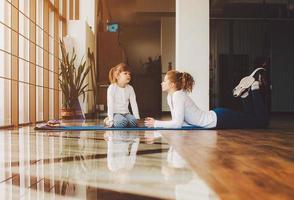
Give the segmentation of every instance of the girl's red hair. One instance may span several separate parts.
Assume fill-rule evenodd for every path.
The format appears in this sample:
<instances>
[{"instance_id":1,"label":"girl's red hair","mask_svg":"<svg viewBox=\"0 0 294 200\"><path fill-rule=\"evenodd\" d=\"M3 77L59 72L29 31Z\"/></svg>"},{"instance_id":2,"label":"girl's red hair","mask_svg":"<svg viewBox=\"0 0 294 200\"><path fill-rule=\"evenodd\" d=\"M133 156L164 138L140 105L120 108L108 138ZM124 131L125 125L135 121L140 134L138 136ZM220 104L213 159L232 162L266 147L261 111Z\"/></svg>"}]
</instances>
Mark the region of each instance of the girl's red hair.
<instances>
[{"instance_id":1,"label":"girl's red hair","mask_svg":"<svg viewBox=\"0 0 294 200\"><path fill-rule=\"evenodd\" d=\"M168 74L166 74L170 82L175 83L176 85L177 90L181 90L181 89L188 92L192 92L193 87L195 83L194 79L193 78L189 73L176 71L177 70L171 70L166 73Z\"/></svg>"}]
</instances>

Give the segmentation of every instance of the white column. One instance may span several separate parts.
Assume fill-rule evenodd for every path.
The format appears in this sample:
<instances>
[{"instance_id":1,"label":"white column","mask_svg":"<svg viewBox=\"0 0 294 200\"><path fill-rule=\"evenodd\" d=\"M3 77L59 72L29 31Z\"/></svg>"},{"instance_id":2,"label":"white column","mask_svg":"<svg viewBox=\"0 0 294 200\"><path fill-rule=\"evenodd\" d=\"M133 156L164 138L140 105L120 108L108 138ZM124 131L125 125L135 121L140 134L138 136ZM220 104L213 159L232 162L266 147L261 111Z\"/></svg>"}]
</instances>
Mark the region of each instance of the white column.
<instances>
[{"instance_id":1,"label":"white column","mask_svg":"<svg viewBox=\"0 0 294 200\"><path fill-rule=\"evenodd\" d=\"M196 83L193 91L191 96L195 102L200 108L205 110L209 109L209 0L176 0L176 70L187 72L191 74L194 78Z\"/></svg>"}]
</instances>

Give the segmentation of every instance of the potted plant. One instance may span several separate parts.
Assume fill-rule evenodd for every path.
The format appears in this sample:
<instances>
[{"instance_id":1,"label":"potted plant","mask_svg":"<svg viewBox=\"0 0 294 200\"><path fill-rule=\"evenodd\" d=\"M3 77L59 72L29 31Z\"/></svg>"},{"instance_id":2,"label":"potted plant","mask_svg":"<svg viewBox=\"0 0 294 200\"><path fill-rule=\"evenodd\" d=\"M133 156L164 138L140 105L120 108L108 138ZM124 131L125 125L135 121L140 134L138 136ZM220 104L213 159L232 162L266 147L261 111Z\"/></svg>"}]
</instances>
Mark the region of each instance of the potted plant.
<instances>
[{"instance_id":1,"label":"potted plant","mask_svg":"<svg viewBox=\"0 0 294 200\"><path fill-rule=\"evenodd\" d=\"M92 90L91 90L93 93L93 97L94 103L92 111L94 112L95 115L96 111L96 105L98 105L97 94L98 79L98 75L96 71L95 60L94 52L91 51L89 47L88 49L88 53L89 65L91 73L90 72L91 76Z\"/></svg>"},{"instance_id":2,"label":"potted plant","mask_svg":"<svg viewBox=\"0 0 294 200\"><path fill-rule=\"evenodd\" d=\"M84 83L91 67L86 67L86 61L81 60L80 64L76 69L75 65L76 55L74 48L70 59L69 53L66 52L65 46L63 41L60 41L62 55L61 66L61 70L59 76L59 82L63 95L63 107L61 110L61 117L64 119L83 119L85 118L83 113L78 99L80 95L83 95L83 102L85 99L85 94L87 91L86 89L88 85Z\"/></svg>"}]
</instances>

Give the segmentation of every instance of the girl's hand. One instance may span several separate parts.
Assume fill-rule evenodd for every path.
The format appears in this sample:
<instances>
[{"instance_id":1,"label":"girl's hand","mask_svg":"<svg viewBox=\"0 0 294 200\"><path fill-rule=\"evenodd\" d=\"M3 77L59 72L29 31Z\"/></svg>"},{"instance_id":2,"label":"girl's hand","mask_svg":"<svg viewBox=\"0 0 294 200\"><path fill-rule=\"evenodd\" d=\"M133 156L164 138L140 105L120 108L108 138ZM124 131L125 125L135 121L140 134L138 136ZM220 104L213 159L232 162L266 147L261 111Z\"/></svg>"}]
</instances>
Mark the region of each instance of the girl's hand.
<instances>
[{"instance_id":1,"label":"girl's hand","mask_svg":"<svg viewBox=\"0 0 294 200\"><path fill-rule=\"evenodd\" d=\"M153 119L155 118L148 117L144 119L146 120L144 122L145 126L149 128L154 127L155 120Z\"/></svg>"},{"instance_id":2,"label":"girl's hand","mask_svg":"<svg viewBox=\"0 0 294 200\"><path fill-rule=\"evenodd\" d=\"M105 126L107 128L111 128L113 125L113 121L109 120L109 119L107 116L104 120Z\"/></svg>"}]
</instances>

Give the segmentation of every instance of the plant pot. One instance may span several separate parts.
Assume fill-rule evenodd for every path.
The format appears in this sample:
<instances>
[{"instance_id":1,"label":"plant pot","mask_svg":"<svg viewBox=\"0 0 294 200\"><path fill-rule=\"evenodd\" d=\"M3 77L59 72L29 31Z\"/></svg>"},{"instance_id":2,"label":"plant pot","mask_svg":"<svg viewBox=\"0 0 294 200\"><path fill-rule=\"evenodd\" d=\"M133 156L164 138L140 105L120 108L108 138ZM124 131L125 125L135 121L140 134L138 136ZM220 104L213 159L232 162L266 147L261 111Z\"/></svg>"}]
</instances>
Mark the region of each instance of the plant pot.
<instances>
[{"instance_id":1,"label":"plant pot","mask_svg":"<svg viewBox=\"0 0 294 200\"><path fill-rule=\"evenodd\" d=\"M70 109L62 108L61 111L61 118L66 120L71 119L84 119L84 116L82 111L80 110Z\"/></svg>"},{"instance_id":2,"label":"plant pot","mask_svg":"<svg viewBox=\"0 0 294 200\"><path fill-rule=\"evenodd\" d=\"M70 108L62 108L61 111L61 118L66 120L71 119L85 119L85 117L82 110L80 105L78 101L77 101L74 107L75 108L68 109Z\"/></svg>"}]
</instances>

